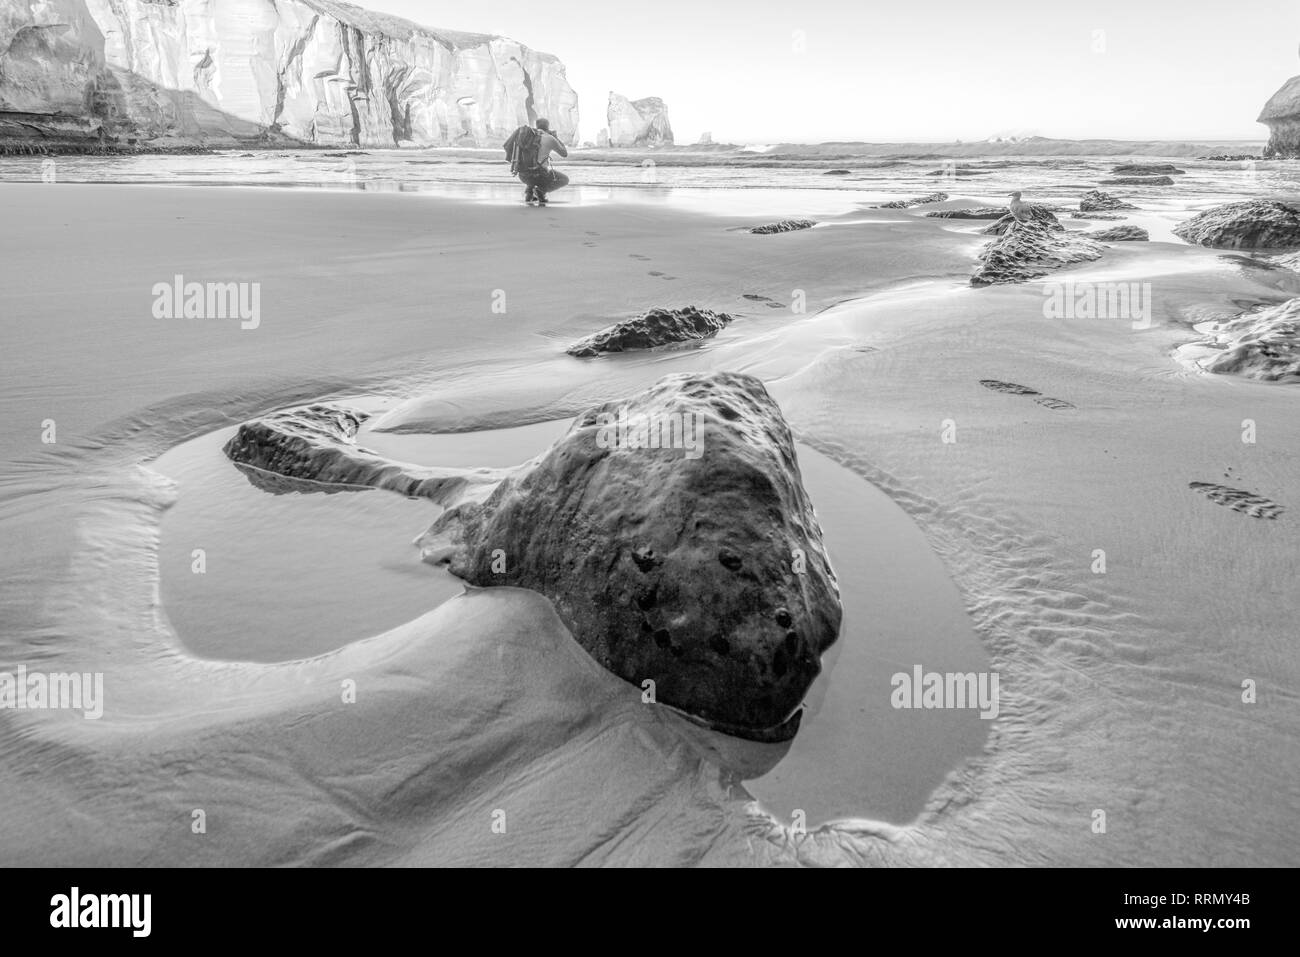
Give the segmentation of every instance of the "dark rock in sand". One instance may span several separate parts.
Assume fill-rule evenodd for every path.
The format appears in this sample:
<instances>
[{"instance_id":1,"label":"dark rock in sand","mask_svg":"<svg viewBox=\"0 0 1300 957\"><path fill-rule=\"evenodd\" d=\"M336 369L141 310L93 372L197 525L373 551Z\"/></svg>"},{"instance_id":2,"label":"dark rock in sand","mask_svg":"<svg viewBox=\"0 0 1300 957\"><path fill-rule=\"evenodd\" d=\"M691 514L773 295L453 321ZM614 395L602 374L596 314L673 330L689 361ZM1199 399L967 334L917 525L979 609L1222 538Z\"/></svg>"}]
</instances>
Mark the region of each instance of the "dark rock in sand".
<instances>
[{"instance_id":1,"label":"dark rock in sand","mask_svg":"<svg viewBox=\"0 0 1300 957\"><path fill-rule=\"evenodd\" d=\"M1038 204L1032 204L1028 206L1029 221L1041 224L1052 230L1063 230L1064 228L1052 211L1046 206ZM1009 212L995 222L984 228L981 233L987 235L1003 235L1016 220Z\"/></svg>"},{"instance_id":2,"label":"dark rock in sand","mask_svg":"<svg viewBox=\"0 0 1300 957\"><path fill-rule=\"evenodd\" d=\"M612 325L572 344L565 352L575 357L589 357L605 354L652 348L672 343L703 339L714 335L733 320L731 315L690 306L677 309L652 309L641 316Z\"/></svg>"},{"instance_id":3,"label":"dark rock in sand","mask_svg":"<svg viewBox=\"0 0 1300 957\"><path fill-rule=\"evenodd\" d=\"M314 486L390 489L406 496L428 497L436 501L464 490L468 485L494 483L506 473L496 470L435 469L400 463L355 445L357 429L369 416L364 412L326 404L315 404L305 407L277 412L243 423L222 449L234 464L257 472L246 472L252 482L272 492L328 490Z\"/></svg>"},{"instance_id":4,"label":"dark rock in sand","mask_svg":"<svg viewBox=\"0 0 1300 957\"><path fill-rule=\"evenodd\" d=\"M823 175L847 175L851 174L851 170L845 169L833 169L824 171Z\"/></svg>"},{"instance_id":5,"label":"dark rock in sand","mask_svg":"<svg viewBox=\"0 0 1300 957\"><path fill-rule=\"evenodd\" d=\"M947 193L936 192L924 196L912 199L891 201L875 207L881 209L902 209L945 201L949 198ZM935 215L931 213L926 215Z\"/></svg>"},{"instance_id":6,"label":"dark rock in sand","mask_svg":"<svg viewBox=\"0 0 1300 957\"><path fill-rule=\"evenodd\" d=\"M1086 236L1101 242L1150 241L1148 230L1135 225L1129 224L1112 228L1094 231L1085 234Z\"/></svg>"},{"instance_id":7,"label":"dark rock in sand","mask_svg":"<svg viewBox=\"0 0 1300 957\"><path fill-rule=\"evenodd\" d=\"M816 220L789 220L752 227L749 232L755 234L769 234L806 229L816 225Z\"/></svg>"},{"instance_id":8,"label":"dark rock in sand","mask_svg":"<svg viewBox=\"0 0 1300 957\"><path fill-rule=\"evenodd\" d=\"M1125 164L1113 167L1112 174L1118 176L1132 176L1137 177L1182 175L1187 172L1171 164Z\"/></svg>"},{"instance_id":9,"label":"dark rock in sand","mask_svg":"<svg viewBox=\"0 0 1300 957\"><path fill-rule=\"evenodd\" d=\"M1190 243L1217 248L1238 249L1287 248L1300 246L1300 212L1280 202L1264 200L1251 200L1222 205L1203 212L1175 228L1174 233Z\"/></svg>"},{"instance_id":10,"label":"dark rock in sand","mask_svg":"<svg viewBox=\"0 0 1300 957\"><path fill-rule=\"evenodd\" d=\"M1252 312L1218 324L1212 329L1216 344L1222 351L1203 365L1213 373L1238 375L1263 381L1295 383L1300 381L1300 297L1256 312Z\"/></svg>"},{"instance_id":11,"label":"dark rock in sand","mask_svg":"<svg viewBox=\"0 0 1300 957\"><path fill-rule=\"evenodd\" d=\"M1148 177L1136 176L1118 177L1100 180L1101 185L1123 185L1146 186L1169 186L1175 183L1168 175Z\"/></svg>"},{"instance_id":12,"label":"dark rock in sand","mask_svg":"<svg viewBox=\"0 0 1300 957\"><path fill-rule=\"evenodd\" d=\"M1000 219L1008 215L1009 211L1007 207L985 207L981 208L975 208L939 211L932 211L925 214L927 217L953 219L988 220Z\"/></svg>"},{"instance_id":13,"label":"dark rock in sand","mask_svg":"<svg viewBox=\"0 0 1300 957\"><path fill-rule=\"evenodd\" d=\"M653 679L657 700L729 733L762 740L788 739L797 728L797 710L820 669L820 657L837 638L843 609L812 504L803 489L792 437L779 409L757 377L725 373L670 375L642 393L586 411L548 452L503 482L486 500L450 509L419 540L425 561L441 565L475 586L520 586L545 594L580 644L604 667L638 687ZM637 423L700 422L696 457L683 448L634 448L616 432L620 414L635 429Z\"/></svg>"},{"instance_id":14,"label":"dark rock in sand","mask_svg":"<svg viewBox=\"0 0 1300 957\"><path fill-rule=\"evenodd\" d=\"M1084 194L1080 199L1079 208L1081 212L1106 211L1124 209L1137 209L1138 207L1102 191L1094 189Z\"/></svg>"},{"instance_id":15,"label":"dark rock in sand","mask_svg":"<svg viewBox=\"0 0 1300 957\"><path fill-rule=\"evenodd\" d=\"M1046 275L1054 269L1100 258L1105 249L1101 244L1078 233L1067 233L1058 225L1055 229L1046 221L1036 220L1020 223L1012 220L1002 234L983 249L980 255L980 263L970 281L974 286L1020 282Z\"/></svg>"}]
</instances>

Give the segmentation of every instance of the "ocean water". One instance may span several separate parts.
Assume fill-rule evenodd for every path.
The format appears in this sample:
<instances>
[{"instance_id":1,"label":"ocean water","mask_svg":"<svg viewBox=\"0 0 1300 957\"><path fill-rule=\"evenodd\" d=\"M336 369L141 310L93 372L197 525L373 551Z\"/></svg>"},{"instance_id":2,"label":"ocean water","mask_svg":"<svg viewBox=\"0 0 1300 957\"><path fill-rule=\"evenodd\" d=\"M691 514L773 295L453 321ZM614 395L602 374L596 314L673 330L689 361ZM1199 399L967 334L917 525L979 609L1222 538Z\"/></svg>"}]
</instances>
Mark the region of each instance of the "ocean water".
<instances>
[{"instance_id":1,"label":"ocean water","mask_svg":"<svg viewBox=\"0 0 1300 957\"><path fill-rule=\"evenodd\" d=\"M1108 177L1117 164L1170 163L1185 171L1174 187L1118 186L1103 188L1157 210L1206 206L1244 197L1300 193L1300 161L1255 161L1215 162L1160 155L974 157L958 159L885 159L847 154L828 159L730 153L645 155L576 150L556 165L570 174L572 185L553 197L557 203L597 204L616 201L679 205L729 213L771 208L774 191L800 191L803 215L823 215L853 207L941 191L1003 204L1007 193L1019 189L1031 201L1075 205L1080 194ZM283 150L254 152L224 151L203 155L0 157L0 182L145 183L156 185L225 185L389 192L434 192L486 202L517 203L521 191L498 150L438 149L434 150ZM848 175L827 175L831 169L848 169Z\"/></svg>"}]
</instances>

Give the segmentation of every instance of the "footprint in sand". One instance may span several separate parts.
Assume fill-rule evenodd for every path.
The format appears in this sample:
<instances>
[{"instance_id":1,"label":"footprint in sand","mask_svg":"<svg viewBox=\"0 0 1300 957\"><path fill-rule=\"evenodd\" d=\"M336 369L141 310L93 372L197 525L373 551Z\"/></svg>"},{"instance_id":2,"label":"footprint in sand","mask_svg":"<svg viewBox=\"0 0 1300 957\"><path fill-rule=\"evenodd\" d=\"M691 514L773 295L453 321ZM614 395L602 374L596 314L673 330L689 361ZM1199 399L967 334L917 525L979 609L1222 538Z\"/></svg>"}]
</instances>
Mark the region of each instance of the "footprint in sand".
<instances>
[{"instance_id":1,"label":"footprint in sand","mask_svg":"<svg viewBox=\"0 0 1300 957\"><path fill-rule=\"evenodd\" d=\"M659 277L666 275L660 271L649 271L647 275Z\"/></svg>"},{"instance_id":2,"label":"footprint in sand","mask_svg":"<svg viewBox=\"0 0 1300 957\"><path fill-rule=\"evenodd\" d=\"M1283 513L1284 508L1271 500L1240 489L1204 482L1190 482L1188 487L1201 493L1214 502L1228 507L1252 517L1275 519Z\"/></svg>"},{"instance_id":3,"label":"footprint in sand","mask_svg":"<svg viewBox=\"0 0 1300 957\"><path fill-rule=\"evenodd\" d=\"M584 231L586 235L593 236L599 236L600 233L593 231L587 230L589 231Z\"/></svg>"},{"instance_id":4,"label":"footprint in sand","mask_svg":"<svg viewBox=\"0 0 1300 957\"><path fill-rule=\"evenodd\" d=\"M651 261L651 257L650 257L635 253L631 253L628 257L643 261Z\"/></svg>"},{"instance_id":5,"label":"footprint in sand","mask_svg":"<svg viewBox=\"0 0 1300 957\"><path fill-rule=\"evenodd\" d=\"M590 247L594 247L598 244L589 241L583 242L583 246Z\"/></svg>"},{"instance_id":6,"label":"footprint in sand","mask_svg":"<svg viewBox=\"0 0 1300 957\"><path fill-rule=\"evenodd\" d=\"M1020 385L997 380L986 379L980 380L980 384L991 390L1007 394L1030 396L1034 397L1035 402L1050 409L1059 410L1075 409L1074 405L1066 401L1042 395L1036 390Z\"/></svg>"}]
</instances>

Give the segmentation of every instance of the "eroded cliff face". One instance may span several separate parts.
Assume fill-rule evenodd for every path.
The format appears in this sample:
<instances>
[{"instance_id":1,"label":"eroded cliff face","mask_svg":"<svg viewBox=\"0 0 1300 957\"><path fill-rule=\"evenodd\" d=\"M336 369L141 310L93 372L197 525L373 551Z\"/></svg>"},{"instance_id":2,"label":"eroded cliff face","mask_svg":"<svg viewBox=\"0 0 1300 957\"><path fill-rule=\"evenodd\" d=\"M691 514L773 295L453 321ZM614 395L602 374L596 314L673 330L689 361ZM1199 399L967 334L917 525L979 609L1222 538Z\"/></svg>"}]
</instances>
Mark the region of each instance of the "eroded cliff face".
<instances>
[{"instance_id":1,"label":"eroded cliff face","mask_svg":"<svg viewBox=\"0 0 1300 957\"><path fill-rule=\"evenodd\" d=\"M645 147L670 146L674 144L673 134L664 101L656 96L631 101L619 94L610 92L607 113L609 145L615 147Z\"/></svg>"},{"instance_id":2,"label":"eroded cliff face","mask_svg":"<svg viewBox=\"0 0 1300 957\"><path fill-rule=\"evenodd\" d=\"M332 0L5 0L0 20L0 110L81 116L117 135L219 142L282 134L311 143L379 147L401 145L498 146L516 126L546 115L561 138L571 142L578 123L577 98L558 59L503 37L436 30Z\"/></svg>"},{"instance_id":3,"label":"eroded cliff face","mask_svg":"<svg viewBox=\"0 0 1300 957\"><path fill-rule=\"evenodd\" d=\"M1292 78L1268 101L1257 121L1269 125L1271 136L1263 154L1265 159L1300 159L1300 76Z\"/></svg>"}]
</instances>

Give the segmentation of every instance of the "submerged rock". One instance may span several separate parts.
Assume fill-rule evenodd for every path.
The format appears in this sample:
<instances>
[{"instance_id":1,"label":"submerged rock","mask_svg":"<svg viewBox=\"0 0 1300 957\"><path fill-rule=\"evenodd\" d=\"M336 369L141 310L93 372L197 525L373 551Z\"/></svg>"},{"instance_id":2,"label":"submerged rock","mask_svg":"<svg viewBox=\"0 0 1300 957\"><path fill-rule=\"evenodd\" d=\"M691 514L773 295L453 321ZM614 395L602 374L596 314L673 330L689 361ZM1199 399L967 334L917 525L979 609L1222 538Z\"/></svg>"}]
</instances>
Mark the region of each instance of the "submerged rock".
<instances>
[{"instance_id":1,"label":"submerged rock","mask_svg":"<svg viewBox=\"0 0 1300 957\"><path fill-rule=\"evenodd\" d=\"M1055 229L1045 221L1033 220L1021 223L1012 220L1002 234L982 250L980 263L970 281L974 286L1019 282L1044 276L1054 269L1100 258L1105 249L1101 244L1078 233L1066 233L1060 225Z\"/></svg>"},{"instance_id":2,"label":"submerged rock","mask_svg":"<svg viewBox=\"0 0 1300 957\"><path fill-rule=\"evenodd\" d=\"M1164 175L1182 175L1187 172L1171 164L1125 164L1113 167L1112 174L1119 176L1139 176L1137 177Z\"/></svg>"},{"instance_id":3,"label":"submerged rock","mask_svg":"<svg viewBox=\"0 0 1300 957\"><path fill-rule=\"evenodd\" d=\"M604 667L640 688L652 680L656 699L728 733L765 740L789 738L797 728L797 709L820 669L820 657L837 638L843 610L812 505L802 485L791 433L760 379L735 373L672 374L640 394L591 409L550 450L506 480L484 501L449 509L418 541L425 559L478 586L506 585L533 589L548 597L579 643ZM665 442L671 424L682 442Z\"/></svg>"},{"instance_id":4,"label":"submerged rock","mask_svg":"<svg viewBox=\"0 0 1300 957\"><path fill-rule=\"evenodd\" d=\"M1132 224L1124 225L1090 232L1085 234L1090 238L1103 242L1139 241L1149 241L1149 234L1146 229Z\"/></svg>"},{"instance_id":5,"label":"submerged rock","mask_svg":"<svg viewBox=\"0 0 1300 957\"><path fill-rule=\"evenodd\" d=\"M1174 180L1168 176L1154 176L1150 177L1138 176L1125 176L1100 180L1101 185L1124 185L1147 186L1169 186L1174 184Z\"/></svg>"},{"instance_id":6,"label":"submerged rock","mask_svg":"<svg viewBox=\"0 0 1300 957\"><path fill-rule=\"evenodd\" d=\"M935 192L918 198L906 200L896 200L882 204L875 208L886 209L899 209L946 201L949 197L945 192Z\"/></svg>"},{"instance_id":7,"label":"submerged rock","mask_svg":"<svg viewBox=\"0 0 1300 957\"><path fill-rule=\"evenodd\" d=\"M1249 200L1226 204L1205 211L1176 227L1172 232L1190 243L1217 248L1242 249L1300 247L1300 212L1280 202L1265 200Z\"/></svg>"},{"instance_id":8,"label":"submerged rock","mask_svg":"<svg viewBox=\"0 0 1300 957\"><path fill-rule=\"evenodd\" d=\"M412 497L425 497L444 502L472 485L491 486L506 474L498 470L435 469L400 463L355 445L355 437L361 424L369 417L365 412L327 404L314 405L277 412L241 424L222 450L230 460L243 468L252 483L270 492L339 490L343 488L384 488Z\"/></svg>"},{"instance_id":9,"label":"submerged rock","mask_svg":"<svg viewBox=\"0 0 1300 957\"><path fill-rule=\"evenodd\" d=\"M850 175L852 170L845 169L832 169L824 171L823 175Z\"/></svg>"},{"instance_id":10,"label":"submerged rock","mask_svg":"<svg viewBox=\"0 0 1300 957\"><path fill-rule=\"evenodd\" d=\"M1222 349L1221 353L1202 365L1213 373L1239 375L1249 378L1274 382L1300 382L1300 297L1258 312L1249 313L1216 325L1212 329L1215 344Z\"/></svg>"},{"instance_id":11,"label":"submerged rock","mask_svg":"<svg viewBox=\"0 0 1300 957\"><path fill-rule=\"evenodd\" d=\"M788 220L752 227L748 231L753 234L771 234L806 229L816 225L816 220L797 219L795 220Z\"/></svg>"},{"instance_id":12,"label":"submerged rock","mask_svg":"<svg viewBox=\"0 0 1300 957\"><path fill-rule=\"evenodd\" d=\"M565 352L576 357L590 357L603 354L650 348L671 343L702 339L713 336L732 321L732 315L690 306L677 309L652 309L641 316L612 325L574 343Z\"/></svg>"},{"instance_id":13,"label":"submerged rock","mask_svg":"<svg viewBox=\"0 0 1300 957\"><path fill-rule=\"evenodd\" d=\"M1113 221L1122 220L1127 217L1117 214L1094 212L1074 212L1070 214L1072 219L1089 220L1100 220Z\"/></svg>"},{"instance_id":14,"label":"submerged rock","mask_svg":"<svg viewBox=\"0 0 1300 957\"><path fill-rule=\"evenodd\" d=\"M1114 210L1128 209L1132 210L1139 208L1103 191L1094 189L1084 194L1080 199L1079 208L1081 212L1109 211Z\"/></svg>"}]
</instances>

